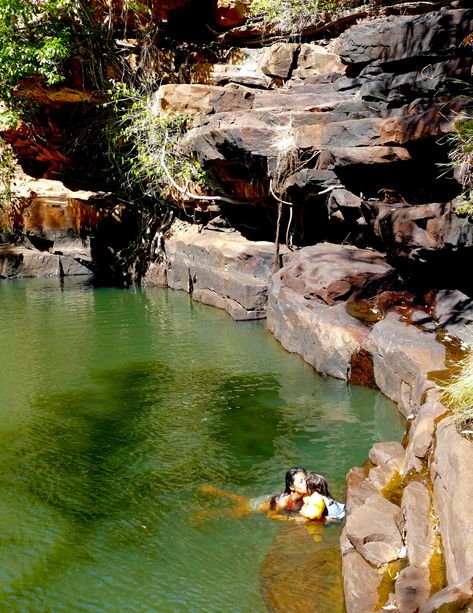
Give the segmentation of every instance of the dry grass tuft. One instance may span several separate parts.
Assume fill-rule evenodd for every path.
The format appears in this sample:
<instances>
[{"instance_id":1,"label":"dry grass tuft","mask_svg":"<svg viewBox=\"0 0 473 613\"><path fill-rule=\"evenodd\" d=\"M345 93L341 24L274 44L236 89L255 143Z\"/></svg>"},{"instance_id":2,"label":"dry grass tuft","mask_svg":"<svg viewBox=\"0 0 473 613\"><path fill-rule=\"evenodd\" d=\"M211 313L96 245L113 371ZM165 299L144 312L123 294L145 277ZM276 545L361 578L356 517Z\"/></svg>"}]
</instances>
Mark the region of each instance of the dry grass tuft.
<instances>
[{"instance_id":1,"label":"dry grass tuft","mask_svg":"<svg viewBox=\"0 0 473 613\"><path fill-rule=\"evenodd\" d=\"M464 434L473 434L473 350L471 350L462 363L460 373L445 387L444 399L445 403L452 409L456 423L460 430Z\"/></svg>"}]
</instances>

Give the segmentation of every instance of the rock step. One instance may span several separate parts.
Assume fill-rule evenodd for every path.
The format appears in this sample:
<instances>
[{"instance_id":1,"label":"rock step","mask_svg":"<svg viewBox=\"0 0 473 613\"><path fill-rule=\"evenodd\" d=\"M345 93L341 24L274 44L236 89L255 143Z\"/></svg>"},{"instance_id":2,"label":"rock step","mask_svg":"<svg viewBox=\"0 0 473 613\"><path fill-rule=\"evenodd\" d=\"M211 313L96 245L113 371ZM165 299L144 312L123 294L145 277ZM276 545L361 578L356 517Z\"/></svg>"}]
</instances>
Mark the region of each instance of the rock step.
<instances>
[{"instance_id":1,"label":"rock step","mask_svg":"<svg viewBox=\"0 0 473 613\"><path fill-rule=\"evenodd\" d=\"M250 242L236 232L228 233L205 229L199 232L196 228L182 222L174 223L171 233L165 244L165 261L151 267L144 280L146 285L160 285L189 292L198 301L225 309L236 320L262 319L266 317L268 280L271 274L274 258L274 244L262 241Z\"/></svg>"},{"instance_id":2,"label":"rock step","mask_svg":"<svg viewBox=\"0 0 473 613\"><path fill-rule=\"evenodd\" d=\"M74 275L92 275L92 270L73 258L67 255L58 255L46 252L34 251L20 247L0 246L0 278L59 277Z\"/></svg>"}]
</instances>

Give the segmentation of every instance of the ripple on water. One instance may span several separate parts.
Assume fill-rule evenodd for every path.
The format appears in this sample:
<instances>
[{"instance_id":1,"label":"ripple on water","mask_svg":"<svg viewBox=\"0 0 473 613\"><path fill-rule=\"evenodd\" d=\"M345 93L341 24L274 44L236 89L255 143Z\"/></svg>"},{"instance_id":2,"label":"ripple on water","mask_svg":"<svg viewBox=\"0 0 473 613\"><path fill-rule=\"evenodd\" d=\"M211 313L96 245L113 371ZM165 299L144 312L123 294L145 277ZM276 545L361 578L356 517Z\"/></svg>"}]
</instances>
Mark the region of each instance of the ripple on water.
<instances>
[{"instance_id":1,"label":"ripple on water","mask_svg":"<svg viewBox=\"0 0 473 613\"><path fill-rule=\"evenodd\" d=\"M303 465L326 473L334 493L342 496L347 468L364 460L373 441L401 437L402 425L392 404L373 392L317 376L299 359L284 352L259 323L236 325L222 312L189 302L187 296L163 291L137 292L109 289L94 290L87 286L46 282L0 284L3 309L0 366L4 379L0 392L0 522L0 610L35 612L49 611L236 612L292 611L295 596L309 610L341 611L337 527L310 534L303 526L270 521L257 513L232 517L233 501L201 490L208 485L250 498L281 490L284 472L290 465Z\"/></svg>"}]
</instances>

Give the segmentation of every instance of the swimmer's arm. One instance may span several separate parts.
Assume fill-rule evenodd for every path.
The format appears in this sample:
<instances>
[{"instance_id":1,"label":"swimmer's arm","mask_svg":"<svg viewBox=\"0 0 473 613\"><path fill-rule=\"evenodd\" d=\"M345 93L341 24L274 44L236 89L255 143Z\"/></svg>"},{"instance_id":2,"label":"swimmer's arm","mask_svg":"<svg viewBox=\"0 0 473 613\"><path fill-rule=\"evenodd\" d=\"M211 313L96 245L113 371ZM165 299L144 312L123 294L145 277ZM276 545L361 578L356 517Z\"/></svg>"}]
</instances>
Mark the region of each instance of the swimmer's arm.
<instances>
[{"instance_id":1,"label":"swimmer's arm","mask_svg":"<svg viewBox=\"0 0 473 613\"><path fill-rule=\"evenodd\" d=\"M288 514L283 514L276 511L271 511L267 513L268 518L279 521L291 521L302 522L306 521L305 519L296 513Z\"/></svg>"},{"instance_id":2,"label":"swimmer's arm","mask_svg":"<svg viewBox=\"0 0 473 613\"><path fill-rule=\"evenodd\" d=\"M269 514L277 513L281 511L286 509L289 500L289 496L284 495L277 497L270 497L266 499L257 506L257 511Z\"/></svg>"}]
</instances>

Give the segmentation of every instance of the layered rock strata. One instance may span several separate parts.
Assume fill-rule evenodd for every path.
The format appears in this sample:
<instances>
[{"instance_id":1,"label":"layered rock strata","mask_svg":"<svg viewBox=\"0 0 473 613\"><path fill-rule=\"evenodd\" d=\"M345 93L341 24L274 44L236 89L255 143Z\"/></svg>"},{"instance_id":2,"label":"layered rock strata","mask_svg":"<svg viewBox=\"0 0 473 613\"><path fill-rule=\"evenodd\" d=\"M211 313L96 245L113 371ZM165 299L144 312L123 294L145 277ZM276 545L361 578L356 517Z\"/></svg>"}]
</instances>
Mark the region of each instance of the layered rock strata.
<instances>
[{"instance_id":1,"label":"layered rock strata","mask_svg":"<svg viewBox=\"0 0 473 613\"><path fill-rule=\"evenodd\" d=\"M401 288L396 271L387 263L384 255L373 250L324 243L283 255L283 267L271 276L275 245L249 242L236 232L200 229L180 222L174 227L166 244L166 259L152 267L146 281L188 291L198 300L227 310L235 319L261 317L265 315L266 293L268 326L286 349L299 354L321 372L358 383L371 384L395 401L409 422L409 435L404 447L399 442L377 443L369 454L371 469L352 469L348 476L346 525L340 537L347 613L377 610L387 607L398 612L435 611L444 605L461 607L472 598L473 554L468 532L473 524L473 509L469 487L473 457L473 445L460 435L447 417L432 373L443 373L451 360L451 348L444 338L450 321L466 330L471 322L463 295L448 290L438 291L428 307L413 303ZM365 295L389 296L382 309L380 300L361 298Z\"/></svg>"},{"instance_id":2,"label":"layered rock strata","mask_svg":"<svg viewBox=\"0 0 473 613\"><path fill-rule=\"evenodd\" d=\"M121 208L110 194L91 192L83 190L75 191L66 188L61 182L44 179L33 180L23 176L20 184L15 191L15 197L10 207L3 208L0 214L0 225L8 231L0 247L0 277L10 278L31 277L59 277L73 275L91 275L97 268L97 259L94 250L94 241L105 225L109 228L118 227L121 221ZM19 239L13 243L4 241L9 238Z\"/></svg>"},{"instance_id":3,"label":"layered rock strata","mask_svg":"<svg viewBox=\"0 0 473 613\"><path fill-rule=\"evenodd\" d=\"M344 27L340 37L321 37L299 43L278 41L263 48L240 46L226 54L224 62L197 60L188 64L186 82L164 84L155 94L154 111L165 114L186 113L192 117L192 127L184 141L185 150L199 159L218 191L252 207L221 205L221 209L243 233L249 218L259 237L274 238L275 211L277 198L284 200L281 222L284 236L300 246L325 241L375 248L388 254L389 262L404 276L425 284L454 285L471 294L471 282L456 271L473 257L473 224L454 215L460 187L453 179L440 178L439 163L447 162L444 138L462 113L471 114L471 99L456 90L457 79L471 78L472 52L462 41L473 28L473 10L414 4L401 15L379 17Z\"/></svg>"},{"instance_id":4,"label":"layered rock strata","mask_svg":"<svg viewBox=\"0 0 473 613\"><path fill-rule=\"evenodd\" d=\"M182 289L192 294L195 300L224 309L237 321L266 318L268 280L274 265L274 244L262 241L258 242L250 242L235 231L224 232L204 229L180 222L174 225L173 229L165 244L163 259L158 263L152 265L144 279L146 285L159 285L176 289Z\"/></svg>"}]
</instances>

